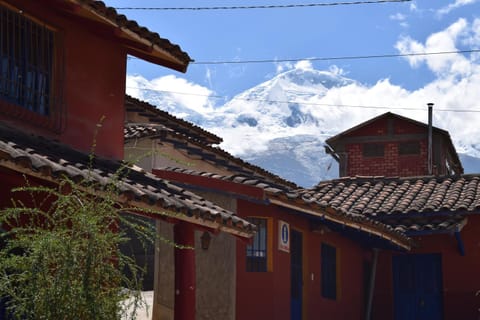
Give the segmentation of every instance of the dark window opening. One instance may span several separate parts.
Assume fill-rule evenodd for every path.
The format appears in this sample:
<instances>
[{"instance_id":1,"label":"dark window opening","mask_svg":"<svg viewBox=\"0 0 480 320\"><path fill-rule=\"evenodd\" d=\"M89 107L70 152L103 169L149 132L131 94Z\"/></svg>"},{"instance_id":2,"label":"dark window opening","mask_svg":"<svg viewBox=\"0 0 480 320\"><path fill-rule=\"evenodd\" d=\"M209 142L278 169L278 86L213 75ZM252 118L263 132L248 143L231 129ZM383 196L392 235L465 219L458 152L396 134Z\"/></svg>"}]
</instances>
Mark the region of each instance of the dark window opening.
<instances>
[{"instance_id":1,"label":"dark window opening","mask_svg":"<svg viewBox=\"0 0 480 320\"><path fill-rule=\"evenodd\" d=\"M366 157L383 157L384 155L384 145L382 144L378 144L371 143L367 144L364 144L363 147L363 156Z\"/></svg>"},{"instance_id":2,"label":"dark window opening","mask_svg":"<svg viewBox=\"0 0 480 320\"><path fill-rule=\"evenodd\" d=\"M401 143L398 145L398 151L399 155L416 155L420 154L420 143L417 141L413 142L409 142Z\"/></svg>"},{"instance_id":3,"label":"dark window opening","mask_svg":"<svg viewBox=\"0 0 480 320\"><path fill-rule=\"evenodd\" d=\"M321 288L322 296L325 298L336 300L337 294L337 263L336 248L327 244L322 243L321 248Z\"/></svg>"},{"instance_id":4,"label":"dark window opening","mask_svg":"<svg viewBox=\"0 0 480 320\"><path fill-rule=\"evenodd\" d=\"M257 226L257 232L254 237L251 245L247 245L246 254L246 261L247 263L246 268L247 272L266 272L267 270L267 219L261 218L249 218L248 221L249 221Z\"/></svg>"},{"instance_id":5,"label":"dark window opening","mask_svg":"<svg viewBox=\"0 0 480 320\"><path fill-rule=\"evenodd\" d=\"M26 17L20 12L15 11L0 5L0 99L21 107L41 115L47 116L51 113L52 95L53 71L55 39L54 31Z\"/></svg>"}]
</instances>

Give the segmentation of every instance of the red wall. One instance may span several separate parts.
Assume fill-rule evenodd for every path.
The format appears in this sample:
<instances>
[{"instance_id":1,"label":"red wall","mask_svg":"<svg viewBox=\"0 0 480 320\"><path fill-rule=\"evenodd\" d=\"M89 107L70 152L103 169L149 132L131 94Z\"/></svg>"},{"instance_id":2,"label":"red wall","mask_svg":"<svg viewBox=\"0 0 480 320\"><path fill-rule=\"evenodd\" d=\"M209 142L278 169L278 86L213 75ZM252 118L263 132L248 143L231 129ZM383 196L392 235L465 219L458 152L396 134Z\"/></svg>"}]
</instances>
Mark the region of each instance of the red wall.
<instances>
[{"instance_id":1,"label":"red wall","mask_svg":"<svg viewBox=\"0 0 480 320\"><path fill-rule=\"evenodd\" d=\"M347 169L340 173L345 176L355 176L359 175L370 176L409 176L428 175L428 150L427 131L426 127L404 120L393 117L389 117L380 119L354 130L338 140L340 144L344 145L340 153L346 153L346 158L341 158L342 166ZM442 136L438 133L434 133L433 140L434 154L432 172L434 174L447 174L447 168L445 164L449 152ZM402 142L413 142L417 140L420 144L420 153L416 155L398 155L398 145ZM363 145L369 143L381 144L384 145L384 156L376 157L363 157Z\"/></svg>"},{"instance_id":2,"label":"red wall","mask_svg":"<svg viewBox=\"0 0 480 320\"><path fill-rule=\"evenodd\" d=\"M304 319L362 319L364 314L365 291L363 266L367 256L365 250L349 239L333 232L327 232L323 234L311 232L306 218L286 212L273 205L266 206L238 200L238 214L242 217L254 216L261 217L269 217L273 219L273 272L246 272L246 244L238 240L237 251L237 301L236 310L237 320L263 320L267 319L290 320L290 254L278 250L278 220L290 223L290 228L302 232L303 238L303 272L304 284L303 297L304 305L303 309ZM321 296L321 263L320 259L322 242L335 246L340 257L338 269L340 271L337 301L326 299Z\"/></svg>"},{"instance_id":3,"label":"red wall","mask_svg":"<svg viewBox=\"0 0 480 320\"><path fill-rule=\"evenodd\" d=\"M63 57L57 57L58 61L64 60L64 68L63 99L66 112L65 130L59 134L52 131L38 126L31 122L2 116L1 120L9 122L13 125L60 141L82 151L90 152L93 142L94 131L101 118L105 115L105 119L97 137L96 153L105 157L123 159L124 97L125 91L126 65L126 50L112 38L98 36L99 32L95 32L95 27L91 27L88 22L75 20L73 15L68 16L45 5L40 1L17 0L11 3L27 14L59 30L61 40L59 44L64 46Z\"/></svg>"},{"instance_id":4,"label":"red wall","mask_svg":"<svg viewBox=\"0 0 480 320\"><path fill-rule=\"evenodd\" d=\"M360 143L346 145L346 151L348 155L348 159L347 176L354 176L358 175L373 176L377 175L382 176L411 176L426 175L428 171L427 164L427 141L420 141L420 155L398 155L398 141L393 141L386 143L382 143L384 146L384 157L364 157L362 153L362 144Z\"/></svg>"},{"instance_id":5,"label":"red wall","mask_svg":"<svg viewBox=\"0 0 480 320\"><path fill-rule=\"evenodd\" d=\"M35 207L41 204L40 208L45 211L47 211L50 205L53 200L51 195L37 191L36 192L26 191L12 191L14 188L25 187L26 183L31 187L43 186L50 187L54 187L53 183L46 182L34 177L25 177L17 172L11 170L0 166L0 208L11 208L14 206L11 199L15 199L17 206L20 201L24 207ZM18 225L26 222L29 216L25 214L26 215L20 217ZM0 223L0 227L8 229L7 225ZM11 223L15 224L12 219Z\"/></svg>"},{"instance_id":6,"label":"red wall","mask_svg":"<svg viewBox=\"0 0 480 320\"><path fill-rule=\"evenodd\" d=\"M480 290L480 241L478 234L480 227L480 215L468 217L468 223L460 233L465 246L465 256L460 255L455 237L449 234L416 237L415 241L419 244L419 248L412 250L412 254L431 253L438 253L442 255L444 319L477 319L480 306L480 296L475 297L476 291ZM392 270L392 252L380 252L374 302L373 319L393 319L393 293Z\"/></svg>"}]
</instances>

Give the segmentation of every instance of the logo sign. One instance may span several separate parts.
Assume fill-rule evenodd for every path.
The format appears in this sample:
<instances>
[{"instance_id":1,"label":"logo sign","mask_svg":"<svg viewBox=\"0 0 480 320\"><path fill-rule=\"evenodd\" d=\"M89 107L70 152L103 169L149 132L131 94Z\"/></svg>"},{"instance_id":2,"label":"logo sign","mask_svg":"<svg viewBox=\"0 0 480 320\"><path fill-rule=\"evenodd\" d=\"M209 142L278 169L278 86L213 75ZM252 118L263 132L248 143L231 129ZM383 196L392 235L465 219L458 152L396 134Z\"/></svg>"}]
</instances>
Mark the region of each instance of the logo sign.
<instances>
[{"instance_id":1,"label":"logo sign","mask_svg":"<svg viewBox=\"0 0 480 320\"><path fill-rule=\"evenodd\" d=\"M279 250L286 252L290 252L290 231L289 224L283 221L279 221Z\"/></svg>"}]
</instances>

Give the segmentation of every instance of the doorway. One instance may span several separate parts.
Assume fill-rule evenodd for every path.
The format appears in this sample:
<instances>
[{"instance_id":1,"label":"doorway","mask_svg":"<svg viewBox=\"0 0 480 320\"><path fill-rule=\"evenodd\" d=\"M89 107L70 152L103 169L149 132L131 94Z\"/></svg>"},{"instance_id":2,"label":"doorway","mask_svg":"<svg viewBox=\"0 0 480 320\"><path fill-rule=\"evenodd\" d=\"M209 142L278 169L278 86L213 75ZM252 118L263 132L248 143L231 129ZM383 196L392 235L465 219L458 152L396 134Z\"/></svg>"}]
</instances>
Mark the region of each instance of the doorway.
<instances>
[{"instance_id":1,"label":"doorway","mask_svg":"<svg viewBox=\"0 0 480 320\"><path fill-rule=\"evenodd\" d=\"M291 263L291 320L302 320L303 293L303 242L302 233L298 231L291 229L291 241L290 245Z\"/></svg>"},{"instance_id":2,"label":"doorway","mask_svg":"<svg viewBox=\"0 0 480 320\"><path fill-rule=\"evenodd\" d=\"M416 320L440 320L443 318L442 279L441 254L414 254L412 255L399 255L393 257L394 297L395 320Z\"/></svg>"}]
</instances>

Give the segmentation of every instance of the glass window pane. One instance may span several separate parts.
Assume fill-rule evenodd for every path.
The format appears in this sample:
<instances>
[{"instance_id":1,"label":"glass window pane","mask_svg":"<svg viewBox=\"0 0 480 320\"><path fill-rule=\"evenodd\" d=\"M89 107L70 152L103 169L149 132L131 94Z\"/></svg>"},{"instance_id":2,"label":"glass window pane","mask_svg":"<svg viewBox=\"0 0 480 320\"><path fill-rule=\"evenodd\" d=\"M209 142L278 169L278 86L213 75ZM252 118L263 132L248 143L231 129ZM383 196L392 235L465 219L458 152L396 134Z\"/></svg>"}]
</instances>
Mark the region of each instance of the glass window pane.
<instances>
[{"instance_id":1,"label":"glass window pane","mask_svg":"<svg viewBox=\"0 0 480 320\"><path fill-rule=\"evenodd\" d=\"M49 115L52 76L53 72L53 60L54 32L43 25L38 24L22 14L0 5L0 98L24 108L43 115Z\"/></svg>"},{"instance_id":2,"label":"glass window pane","mask_svg":"<svg viewBox=\"0 0 480 320\"><path fill-rule=\"evenodd\" d=\"M267 272L267 219L261 218L249 218L246 219L257 226L257 232L255 235L251 245L247 245L246 255L247 264L246 268L247 272Z\"/></svg>"}]
</instances>

